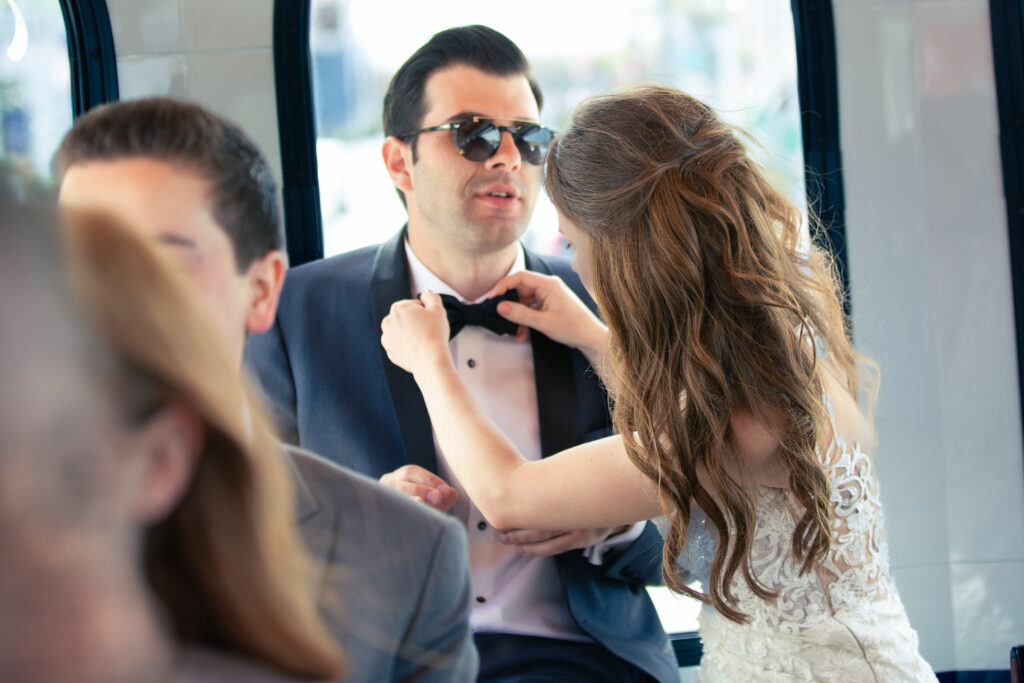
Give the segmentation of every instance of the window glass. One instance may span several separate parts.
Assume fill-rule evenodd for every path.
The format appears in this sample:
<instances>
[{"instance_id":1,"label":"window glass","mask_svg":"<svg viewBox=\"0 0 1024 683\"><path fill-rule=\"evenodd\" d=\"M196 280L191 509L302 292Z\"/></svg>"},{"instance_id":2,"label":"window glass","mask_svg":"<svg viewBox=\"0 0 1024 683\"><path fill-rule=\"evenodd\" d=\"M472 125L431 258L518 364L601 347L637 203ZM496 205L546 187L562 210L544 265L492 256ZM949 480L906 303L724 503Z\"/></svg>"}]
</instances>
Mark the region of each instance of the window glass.
<instances>
[{"instance_id":1,"label":"window glass","mask_svg":"<svg viewBox=\"0 0 1024 683\"><path fill-rule=\"evenodd\" d=\"M311 39L318 132L317 148L326 256L384 241L405 223L405 212L382 164L382 98L392 75L407 57L435 32L454 26L482 23L502 32L521 47L545 96L542 121L557 130L566 127L573 106L586 97L645 83L661 83L684 90L714 107L728 121L744 128L756 141L755 152L785 192L802 207L804 203L803 160L798 97L795 41L789 0L635 0L601 5L599 12L589 0L520 0L513 6L482 3L420 3L373 0L312 0ZM553 206L541 195L524 241L537 252L556 253L561 249ZM695 630L699 602L671 595L665 589L651 589L668 631Z\"/></svg>"},{"instance_id":2,"label":"window glass","mask_svg":"<svg viewBox=\"0 0 1024 683\"><path fill-rule=\"evenodd\" d=\"M72 123L69 59L65 24L58 0L0 0L0 119L0 155L44 178L53 179L52 158L61 139Z\"/></svg>"},{"instance_id":3,"label":"window glass","mask_svg":"<svg viewBox=\"0 0 1024 683\"><path fill-rule=\"evenodd\" d=\"M435 32L454 26L481 23L507 34L524 51L546 98L541 120L556 130L565 127L573 106L587 96L653 81L682 89L716 108L723 117L750 132L762 149L762 158L790 196L803 205L803 164L796 79L796 59L790 0L640 0L604 5L596 12L587 0L520 0L513 8L483 3L419 3L372 0L311 0L311 39L318 132L317 148L325 251L326 256L385 240L405 222L405 212L384 169L380 151L383 138L381 119L382 99L391 76L406 58ZM560 248L553 206L541 195L525 240L535 250L551 253Z\"/></svg>"}]
</instances>

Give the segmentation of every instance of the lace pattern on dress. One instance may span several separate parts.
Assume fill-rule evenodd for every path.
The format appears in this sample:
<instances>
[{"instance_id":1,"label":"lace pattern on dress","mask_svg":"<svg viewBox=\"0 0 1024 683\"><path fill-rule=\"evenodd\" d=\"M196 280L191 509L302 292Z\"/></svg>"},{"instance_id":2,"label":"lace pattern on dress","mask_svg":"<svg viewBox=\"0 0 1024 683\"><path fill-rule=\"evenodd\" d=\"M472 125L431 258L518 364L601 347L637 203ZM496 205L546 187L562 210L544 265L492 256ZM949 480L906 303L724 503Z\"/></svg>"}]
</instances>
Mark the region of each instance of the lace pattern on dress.
<instances>
[{"instance_id":1,"label":"lace pattern on dress","mask_svg":"<svg viewBox=\"0 0 1024 683\"><path fill-rule=\"evenodd\" d=\"M870 459L857 444L849 445L836 433L832 403L825 397L834 436L827 452L818 454L829 473L832 535L831 550L820 568L801 576L801 564L792 554L792 539L797 521L804 512L790 500L788 492L782 489L759 486L757 497L757 516L750 558L754 576L767 588L778 593L776 601L761 600L738 575L732 587L739 601L738 609L750 615L752 625L791 632L810 627L840 611L859 610L865 604L890 597L892 592L882 518L878 482ZM704 513L694 504L692 508L686 546L678 566L706 583L714 551L714 536Z\"/></svg>"},{"instance_id":2,"label":"lace pattern on dress","mask_svg":"<svg viewBox=\"0 0 1024 683\"><path fill-rule=\"evenodd\" d=\"M934 674L917 652L917 637L910 626L891 579L878 484L871 459L856 443L849 443L837 432L832 402L825 397L833 437L826 450L817 453L829 477L831 511L831 549L820 567L801 575L801 564L792 554L792 536L802 512L784 489L758 487L756 521L750 557L754 577L779 595L775 600L763 600L754 593L739 574L731 582L739 610L750 616L749 624L732 623L706 604L701 613L701 634L706 648L701 670L702 680L935 680ZM715 544L713 530L702 511L694 504L679 568L707 583Z\"/></svg>"}]
</instances>

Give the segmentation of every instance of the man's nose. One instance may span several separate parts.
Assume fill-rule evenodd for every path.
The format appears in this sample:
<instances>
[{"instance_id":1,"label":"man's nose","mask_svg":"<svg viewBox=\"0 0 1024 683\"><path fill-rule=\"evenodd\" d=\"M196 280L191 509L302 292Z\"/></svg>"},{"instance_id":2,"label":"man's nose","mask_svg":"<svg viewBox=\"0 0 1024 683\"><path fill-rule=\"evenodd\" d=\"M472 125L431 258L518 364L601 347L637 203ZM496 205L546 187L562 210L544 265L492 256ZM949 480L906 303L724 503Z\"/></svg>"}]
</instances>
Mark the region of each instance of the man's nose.
<instances>
[{"instance_id":1,"label":"man's nose","mask_svg":"<svg viewBox=\"0 0 1024 683\"><path fill-rule=\"evenodd\" d=\"M518 170L523 163L521 155L515 143L511 132L507 131L501 131L500 145L493 156L486 160L486 164L487 168L496 168L503 167L511 171Z\"/></svg>"}]
</instances>

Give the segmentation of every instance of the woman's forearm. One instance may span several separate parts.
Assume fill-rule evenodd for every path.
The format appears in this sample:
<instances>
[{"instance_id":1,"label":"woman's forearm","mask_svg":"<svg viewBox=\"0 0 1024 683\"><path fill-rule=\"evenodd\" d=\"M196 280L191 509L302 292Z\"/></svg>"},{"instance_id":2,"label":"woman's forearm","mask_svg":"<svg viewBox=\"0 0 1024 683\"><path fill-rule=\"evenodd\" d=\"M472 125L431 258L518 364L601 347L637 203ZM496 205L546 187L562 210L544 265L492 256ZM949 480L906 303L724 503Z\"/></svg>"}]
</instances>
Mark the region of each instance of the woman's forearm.
<instances>
[{"instance_id":1,"label":"woman's forearm","mask_svg":"<svg viewBox=\"0 0 1024 683\"><path fill-rule=\"evenodd\" d=\"M661 515L656 486L629 462L621 437L615 436L584 444L537 461L527 461L483 411L459 376L449 357L419 372L416 377L424 397L441 451L461 484L487 520L498 529L532 528L537 529L582 529L617 526Z\"/></svg>"},{"instance_id":2,"label":"woman's forearm","mask_svg":"<svg viewBox=\"0 0 1024 683\"><path fill-rule=\"evenodd\" d=\"M604 382L608 382L608 357L609 331L605 325L595 320L593 325L579 336L571 345L576 347L584 356L600 379Z\"/></svg>"},{"instance_id":3,"label":"woman's forearm","mask_svg":"<svg viewBox=\"0 0 1024 683\"><path fill-rule=\"evenodd\" d=\"M451 363L437 363L418 373L415 377L423 395L438 443L446 460L465 490L487 520L497 528L519 528L527 522L517 514L527 496L524 492L516 492L516 471L528 462L481 408Z\"/></svg>"},{"instance_id":4,"label":"woman's forearm","mask_svg":"<svg viewBox=\"0 0 1024 683\"><path fill-rule=\"evenodd\" d=\"M441 452L467 493L491 524L501 529L587 529L618 526L658 514L657 496L651 484L629 460L620 437L614 436L580 445L534 462L527 462L484 411L458 375L447 342L449 330L444 308L439 296L427 291L421 301L397 301L383 322L381 342L392 362L412 373L422 393ZM574 327L591 331L584 344L597 359L603 351L607 332L588 311L583 323ZM521 306L513 310L529 316L532 309Z\"/></svg>"}]
</instances>

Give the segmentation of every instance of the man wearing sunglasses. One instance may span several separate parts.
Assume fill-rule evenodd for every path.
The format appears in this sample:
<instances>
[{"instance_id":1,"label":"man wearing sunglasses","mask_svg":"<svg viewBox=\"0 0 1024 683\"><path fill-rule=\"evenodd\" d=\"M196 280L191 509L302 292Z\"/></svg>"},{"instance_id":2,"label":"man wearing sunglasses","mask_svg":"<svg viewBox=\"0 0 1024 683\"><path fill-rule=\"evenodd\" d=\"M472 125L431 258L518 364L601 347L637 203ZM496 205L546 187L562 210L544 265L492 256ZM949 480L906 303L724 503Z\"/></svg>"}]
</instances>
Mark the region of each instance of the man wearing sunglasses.
<instances>
[{"instance_id":1,"label":"man wearing sunglasses","mask_svg":"<svg viewBox=\"0 0 1024 683\"><path fill-rule=\"evenodd\" d=\"M608 400L582 355L533 332L529 344L516 342L515 327L494 314L494 301L478 305L500 278L522 268L560 276L583 298L589 300L566 261L536 256L519 245L539 192L542 159L553 134L540 121L541 93L520 50L503 35L478 25L439 32L395 73L384 101L384 164L408 212L408 224L384 244L297 268L288 276L274 329L250 341L247 356L289 438L437 509L450 512L467 527L473 583L472 624L481 662L480 681L679 681L673 653L643 585L660 581L661 538L651 525L578 531L496 530L489 526L452 476L434 440L425 404L412 376L390 363L380 344L380 324L393 303L427 290L445 294L454 333L450 344L457 367L490 416L527 456L536 458L609 434Z\"/></svg>"}]
</instances>

